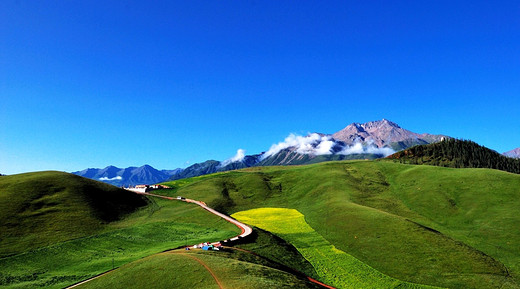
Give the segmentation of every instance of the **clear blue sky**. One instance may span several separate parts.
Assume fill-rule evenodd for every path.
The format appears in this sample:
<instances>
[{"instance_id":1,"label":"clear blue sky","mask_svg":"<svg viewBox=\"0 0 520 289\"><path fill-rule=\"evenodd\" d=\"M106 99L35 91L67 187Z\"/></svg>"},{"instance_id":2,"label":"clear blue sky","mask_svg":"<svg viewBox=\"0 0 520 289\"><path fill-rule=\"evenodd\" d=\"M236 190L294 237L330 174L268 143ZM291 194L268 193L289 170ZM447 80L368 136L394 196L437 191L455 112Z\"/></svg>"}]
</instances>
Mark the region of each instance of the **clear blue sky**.
<instances>
[{"instance_id":1,"label":"clear blue sky","mask_svg":"<svg viewBox=\"0 0 520 289\"><path fill-rule=\"evenodd\" d=\"M111 165L122 167L149 164L160 169L171 169L210 159L222 160L233 156L239 147L252 154L264 151L291 133L305 134L309 132L333 133L353 122L363 122L385 118L415 132L439 133L472 140L500 152L520 147L520 1L20 1L2 0L0 4L0 172L8 174L49 169L67 171Z\"/></svg>"}]
</instances>

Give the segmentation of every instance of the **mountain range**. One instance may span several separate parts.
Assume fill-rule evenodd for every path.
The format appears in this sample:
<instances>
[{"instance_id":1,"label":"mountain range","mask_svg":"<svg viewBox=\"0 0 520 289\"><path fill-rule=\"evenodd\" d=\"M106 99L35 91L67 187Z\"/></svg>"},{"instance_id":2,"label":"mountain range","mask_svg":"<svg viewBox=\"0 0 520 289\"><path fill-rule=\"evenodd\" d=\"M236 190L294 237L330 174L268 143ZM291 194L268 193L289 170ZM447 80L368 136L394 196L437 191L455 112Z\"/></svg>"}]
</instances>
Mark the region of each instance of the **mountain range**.
<instances>
[{"instance_id":1,"label":"mountain range","mask_svg":"<svg viewBox=\"0 0 520 289\"><path fill-rule=\"evenodd\" d=\"M401 128L398 124L385 119L363 123L352 123L334 134L313 133L303 136L291 134L282 142L273 145L267 150L259 154L251 155L245 155L243 150L238 150L235 156L225 161L210 160L192 165L184 169L166 170L158 170L148 165L140 167L130 167L125 169L109 166L103 169L88 169L76 172L74 174L119 186L131 186L139 184L150 184L219 172L257 166L288 165L300 165L335 160L358 159L373 159L385 157L393 153L416 145L427 144L437 142L447 137L446 135L420 134Z\"/></svg>"},{"instance_id":2,"label":"mountain range","mask_svg":"<svg viewBox=\"0 0 520 289\"><path fill-rule=\"evenodd\" d=\"M269 150L256 155L242 156L240 149L235 157L222 162L212 160L190 166L171 177L172 180L217 172L256 166L291 165L301 165L334 160L361 159L373 159L385 157L397 151L416 145L438 142L448 137L444 135L418 134L402 128L398 124L385 119L363 123L352 123L334 134L312 133L306 136L289 135L284 141L271 146Z\"/></svg>"},{"instance_id":3,"label":"mountain range","mask_svg":"<svg viewBox=\"0 0 520 289\"><path fill-rule=\"evenodd\" d=\"M114 166L108 166L103 169L91 168L75 172L73 174L111 184L115 186L134 186L140 184L153 184L162 182L177 174L182 169L168 170L158 170L148 165L144 165L140 167L119 168Z\"/></svg>"}]
</instances>

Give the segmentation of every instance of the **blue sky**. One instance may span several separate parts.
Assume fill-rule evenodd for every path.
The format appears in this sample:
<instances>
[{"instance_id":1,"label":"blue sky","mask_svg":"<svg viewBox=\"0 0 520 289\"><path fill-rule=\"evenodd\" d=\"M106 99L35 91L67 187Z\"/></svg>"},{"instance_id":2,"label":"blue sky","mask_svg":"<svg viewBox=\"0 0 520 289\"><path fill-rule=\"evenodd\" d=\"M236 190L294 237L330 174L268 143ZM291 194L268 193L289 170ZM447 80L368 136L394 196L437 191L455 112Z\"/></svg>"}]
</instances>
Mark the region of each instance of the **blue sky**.
<instances>
[{"instance_id":1,"label":"blue sky","mask_svg":"<svg viewBox=\"0 0 520 289\"><path fill-rule=\"evenodd\" d=\"M439 133L472 140L502 153L520 146L520 3L515 1L46 1L0 1L0 174L44 170L74 171L90 167L151 165L160 169L171 169L210 159L224 160L241 148L252 154L267 150L271 144L281 141L290 133L305 134L309 132L333 133L353 122L363 122L387 118L414 132Z\"/></svg>"}]
</instances>

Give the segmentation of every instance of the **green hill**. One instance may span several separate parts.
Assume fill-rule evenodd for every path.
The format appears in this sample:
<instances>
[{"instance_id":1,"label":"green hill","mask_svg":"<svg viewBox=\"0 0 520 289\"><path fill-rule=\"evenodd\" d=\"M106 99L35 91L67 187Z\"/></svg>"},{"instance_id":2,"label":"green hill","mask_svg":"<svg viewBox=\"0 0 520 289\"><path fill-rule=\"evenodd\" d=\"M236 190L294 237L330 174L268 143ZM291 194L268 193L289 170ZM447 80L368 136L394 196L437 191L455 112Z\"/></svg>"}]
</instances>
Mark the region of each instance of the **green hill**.
<instances>
[{"instance_id":1,"label":"green hill","mask_svg":"<svg viewBox=\"0 0 520 289\"><path fill-rule=\"evenodd\" d=\"M324 288L299 277L290 273L275 269L267 265L258 264L250 261L251 256L247 256L247 253L235 252L217 252L187 251L179 250L151 256L126 265L106 275L79 286L76 288L86 288L90 289L101 288L177 288L181 289L188 288L266 288Z\"/></svg>"},{"instance_id":2,"label":"green hill","mask_svg":"<svg viewBox=\"0 0 520 289\"><path fill-rule=\"evenodd\" d=\"M147 288L150 283L155 288L173 288L210 288L213 281L202 265L188 257L192 252L181 251L182 254L160 253L166 250L189 244L226 239L239 233L238 228L194 204L152 197L148 198L101 183L68 174L56 172L41 172L2 177L2 221L10 226L9 235L1 231L1 248L10 254L0 259L0 288L62 288L117 267L121 268L84 286L100 286L104 288ZM244 288L279 287L319 288L305 279L306 275L318 278L313 268L291 245L267 232L257 229L247 244L238 245L245 251L234 250L214 256L203 255L196 257L212 267L226 285ZM16 240L32 240L34 245L26 247ZM12 235L12 242L7 242ZM37 226L30 226L34 222Z\"/></svg>"},{"instance_id":3,"label":"green hill","mask_svg":"<svg viewBox=\"0 0 520 289\"><path fill-rule=\"evenodd\" d=\"M293 246L281 239L265 231L255 228L252 236L245 244L235 244L235 248L228 247L218 252L203 251L199 249L186 251L182 249L175 250L153 255L127 264L116 270L78 287L79 288L148 288L152 283L154 288L218 288L216 278L223 288L323 288L308 281L307 276L318 278L314 269ZM208 267L215 276L214 278L204 266Z\"/></svg>"},{"instance_id":4,"label":"green hill","mask_svg":"<svg viewBox=\"0 0 520 289\"><path fill-rule=\"evenodd\" d=\"M168 182L173 189L155 192L172 196L179 195L202 201L223 212L255 218L248 221L268 231L255 230L256 235L236 247L248 251L204 252L159 253L165 250L188 244L226 239L237 234L237 228L193 204L156 198L142 199L144 205L112 214L113 204L107 205L94 201L88 192L100 185L96 182L83 192L91 197L72 197L79 189L72 189L85 179L54 172L42 173L54 175L54 180L43 182L32 174L2 177L2 219L16 220L11 215L22 216L21 208L29 208L33 218L59 213L73 217L79 214L85 222L83 237L51 239L51 230L34 228L34 235L43 235L46 243L24 249L11 243L1 243L14 254L0 258L0 288L61 288L116 267L121 268L82 286L95 288L133 285L137 289L152 284L165 287L186 286L196 288L210 288L215 282L205 268L189 256L194 255L212 269L226 287L279 287L284 284L305 288L315 286L305 281L304 274L339 288L424 288L430 286L453 288L520 288L520 231L516 229L520 219L520 175L486 169L460 169L402 164L387 160L377 161L345 161L286 167L258 167ZM43 187L49 192L63 192L67 197L58 198L47 206L30 206L43 197L29 193ZM23 236L32 234L24 222L10 226L25 232ZM66 228L57 214L55 224L43 228ZM297 217L297 223L286 222L285 211ZM140 196L108 187L131 198ZM270 218L281 218L285 223L269 222ZM5 182L9 177L18 177L17 181ZM113 197L114 202L121 202L120 197ZM68 210L67 205L80 211Z\"/></svg>"},{"instance_id":5,"label":"green hill","mask_svg":"<svg viewBox=\"0 0 520 289\"><path fill-rule=\"evenodd\" d=\"M119 220L141 207L145 206L149 203L146 198L106 184L79 177L68 173L48 171L5 176L0 177L0 257L17 253L58 242L85 236L102 231L106 224Z\"/></svg>"},{"instance_id":6,"label":"green hill","mask_svg":"<svg viewBox=\"0 0 520 289\"><path fill-rule=\"evenodd\" d=\"M1 215L0 247L4 255L0 260L0 288L61 288L138 259L187 244L192 244L210 240L221 240L238 234L239 230L233 225L195 205L182 202L145 197L98 182L69 174L54 172L41 172L1 177L0 210Z\"/></svg>"},{"instance_id":7,"label":"green hill","mask_svg":"<svg viewBox=\"0 0 520 289\"><path fill-rule=\"evenodd\" d=\"M459 168L485 168L496 169L514 173L520 174L520 160L507 157L497 152L482 146L472 141L453 139L449 138L437 143L415 146L399 152L387 157L387 158L396 160L401 163L416 164L423 164Z\"/></svg>"},{"instance_id":8,"label":"green hill","mask_svg":"<svg viewBox=\"0 0 520 289\"><path fill-rule=\"evenodd\" d=\"M387 276L400 280L414 283L453 288L519 288L517 283L520 276L520 232L517 228L520 218L517 213L520 209L520 176L499 171L483 169L455 169L427 166L414 166L384 161L353 161L324 163L306 166L253 168L166 183L175 188L171 193L203 201L229 214L261 207L292 208L304 215L307 223L336 248L354 257Z\"/></svg>"}]
</instances>

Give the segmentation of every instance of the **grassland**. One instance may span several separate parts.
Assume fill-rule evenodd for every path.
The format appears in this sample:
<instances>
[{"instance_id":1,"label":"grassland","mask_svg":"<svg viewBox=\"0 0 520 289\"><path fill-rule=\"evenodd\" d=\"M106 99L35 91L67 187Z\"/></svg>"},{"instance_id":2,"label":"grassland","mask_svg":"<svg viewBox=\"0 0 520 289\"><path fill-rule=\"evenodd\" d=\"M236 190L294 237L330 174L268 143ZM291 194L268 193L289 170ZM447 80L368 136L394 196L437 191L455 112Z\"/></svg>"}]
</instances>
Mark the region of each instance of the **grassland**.
<instances>
[{"instance_id":1,"label":"grassland","mask_svg":"<svg viewBox=\"0 0 520 289\"><path fill-rule=\"evenodd\" d=\"M331 244L382 273L396 279L414 283L453 288L518 288L520 256L520 232L517 228L520 218L516 213L520 208L520 176L488 169L456 169L398 164L390 161L352 161L324 163L306 166L255 168L201 177L183 186L175 182L168 183L177 187L176 194L203 201L229 214L261 207L293 208L305 215L305 221Z\"/></svg>"},{"instance_id":2,"label":"grassland","mask_svg":"<svg viewBox=\"0 0 520 289\"><path fill-rule=\"evenodd\" d=\"M269 233L255 228L252 240L235 248L225 248L225 251L213 252L198 250L186 251L182 249L152 255L127 264L111 272L83 285L77 288L148 288L152 286L156 288L218 288L212 276L197 262L192 257L197 258L209 266L224 288L322 288L307 280L307 275L317 279L317 275L313 268L292 245Z\"/></svg>"},{"instance_id":3,"label":"grassland","mask_svg":"<svg viewBox=\"0 0 520 289\"><path fill-rule=\"evenodd\" d=\"M58 242L79 238L103 231L107 224L121 219L140 208L148 205L147 199L109 185L65 173L49 171L47 172L30 173L8 176L1 176L0 181L0 257L19 253Z\"/></svg>"},{"instance_id":4,"label":"grassland","mask_svg":"<svg viewBox=\"0 0 520 289\"><path fill-rule=\"evenodd\" d=\"M324 254L335 261L319 263L302 249L301 254L315 265L315 271L287 244L271 247L266 243L281 240L261 232L253 243L239 245L258 254L255 258L234 252L208 257L231 259L233 264L252 269L242 272L256 277L266 270L296 276L283 267L291 267L310 276L322 276L326 269L341 273L330 280L348 280L349 270L369 273L380 272L392 287L392 280L450 288L520 288L520 232L517 225L520 221L520 175L486 169L457 169L399 164L391 161L341 161L302 166L253 168L169 182L174 189L158 193L174 196L180 195L205 202L210 206L228 214L264 207L294 209L303 214L307 232L279 235L300 249L311 243L313 251L327 250ZM118 204L110 203L117 213L107 215L104 203L120 193L129 193L97 183L77 185L78 181L70 177L51 174L42 178L29 175L17 177L29 179L31 183L11 182L15 189L0 187L1 224L7 229L1 231L0 242L4 254L0 261L0 287L19 288L59 288L115 267L137 264L148 255L152 264L157 253L180 245L227 238L238 233L237 228L196 206L181 202L153 199L140 199L119 208ZM333 268L339 264L347 264L349 260L358 260L363 263L353 263L344 271ZM66 231L75 226L79 234L70 236ZM25 223L11 216L31 218ZM31 227L32 222L39 222L42 228ZM60 215L70 218L61 224ZM165 266L164 274L170 273L170 267ZM127 273L139 276L136 269ZM61 187L61 178L69 185ZM44 240L35 241L40 234ZM108 198L103 197L113 189ZM276 273L266 273L265 277Z\"/></svg>"},{"instance_id":5,"label":"grassland","mask_svg":"<svg viewBox=\"0 0 520 289\"><path fill-rule=\"evenodd\" d=\"M24 231L23 238L34 239L41 235L50 245L28 248L24 252L11 254L0 259L0 288L60 288L138 259L175 247L211 240L225 239L238 234L239 230L229 223L195 205L181 202L158 199L144 199L140 196L109 186L109 190L103 190L104 184L93 183L103 188L89 201L79 200L71 205L66 202L82 192L92 193L91 189L83 187L81 182L92 182L81 178L79 183L75 182L75 177L68 179L70 175L51 173L51 180L48 173L37 173L29 176L39 183L61 184L57 177L63 177L72 184L64 190L51 190L55 196L55 206L62 206L61 210L54 210L48 217L55 217L59 220L61 214L68 217L84 214L88 217L69 220L65 224L81 231L85 234L77 238L65 240L49 237L54 230L60 230L63 223L43 230ZM113 221L98 221L101 225L90 229L91 223L86 222L97 204L103 202L112 189L131 199L137 197L145 202L146 206L137 208ZM2 190L2 206L7 206L12 198L24 199L22 196L12 196ZM34 186L32 190L27 190L29 196L42 191L35 189L43 186ZM118 206L114 205L113 210L117 210ZM13 248L11 245L2 248ZM71 212L73 208L79 212ZM17 251L20 246L14 246ZM125 203L124 197L120 202Z\"/></svg>"},{"instance_id":6,"label":"grassland","mask_svg":"<svg viewBox=\"0 0 520 289\"><path fill-rule=\"evenodd\" d=\"M403 282L387 276L374 269L350 255L338 249L317 233L306 223L303 215L296 210L292 209L276 208L260 208L235 213L232 216L240 221L266 230L277 234L295 246L298 250L314 267L317 271L320 280L337 288L435 288L433 287Z\"/></svg>"}]
</instances>

